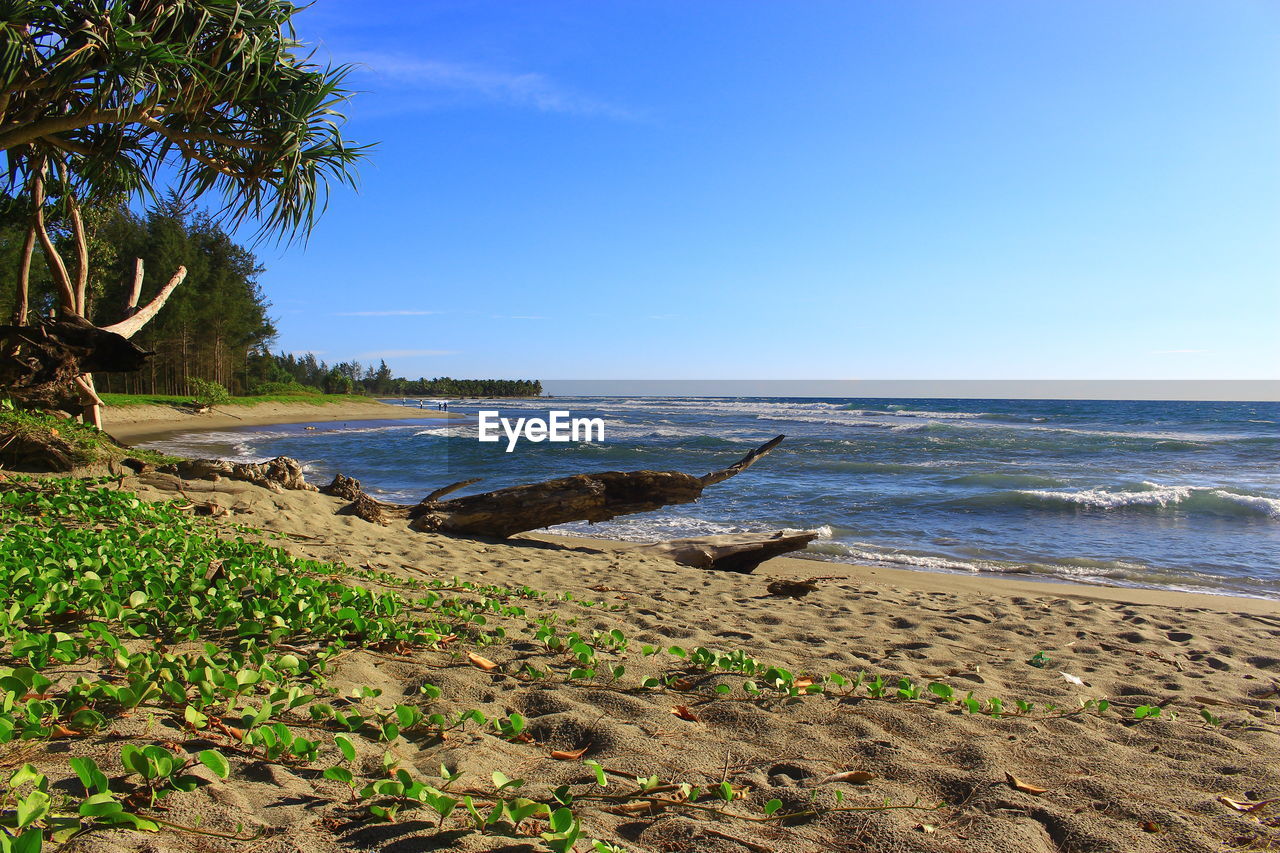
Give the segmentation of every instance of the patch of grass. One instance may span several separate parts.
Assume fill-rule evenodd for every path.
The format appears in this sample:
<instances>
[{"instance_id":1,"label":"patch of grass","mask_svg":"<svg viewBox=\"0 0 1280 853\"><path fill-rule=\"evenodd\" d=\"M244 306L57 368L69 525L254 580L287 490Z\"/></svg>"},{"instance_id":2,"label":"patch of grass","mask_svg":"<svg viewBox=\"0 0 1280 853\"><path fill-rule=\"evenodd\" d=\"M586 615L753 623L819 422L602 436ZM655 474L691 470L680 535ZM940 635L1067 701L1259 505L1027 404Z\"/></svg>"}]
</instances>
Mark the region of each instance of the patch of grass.
<instances>
[{"instance_id":1,"label":"patch of grass","mask_svg":"<svg viewBox=\"0 0 1280 853\"><path fill-rule=\"evenodd\" d=\"M351 394L326 394L318 392L292 391L253 396L233 396L228 403L218 405L241 406L252 406L264 403L276 402L285 403L304 403L319 406L348 402L373 402L374 398ZM193 400L192 396L170 395L101 394L101 398L108 407L157 406L189 406Z\"/></svg>"},{"instance_id":2,"label":"patch of grass","mask_svg":"<svg viewBox=\"0 0 1280 853\"><path fill-rule=\"evenodd\" d=\"M38 459L40 452L46 449L56 460L62 460L67 467L84 467L132 458L158 465L179 461L176 457L150 450L123 447L106 434L89 425L53 416L9 409L0 411L0 466L24 469L23 458ZM37 468L48 469L38 464Z\"/></svg>"}]
</instances>

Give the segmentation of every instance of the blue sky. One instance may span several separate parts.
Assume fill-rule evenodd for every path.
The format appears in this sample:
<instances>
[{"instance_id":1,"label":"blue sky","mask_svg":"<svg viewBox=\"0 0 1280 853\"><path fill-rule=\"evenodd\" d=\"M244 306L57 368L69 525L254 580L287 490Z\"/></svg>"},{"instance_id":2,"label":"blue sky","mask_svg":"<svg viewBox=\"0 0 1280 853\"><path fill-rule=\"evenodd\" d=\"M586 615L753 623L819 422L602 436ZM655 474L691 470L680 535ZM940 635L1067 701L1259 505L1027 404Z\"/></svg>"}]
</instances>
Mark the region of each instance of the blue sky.
<instances>
[{"instance_id":1,"label":"blue sky","mask_svg":"<svg viewBox=\"0 0 1280 853\"><path fill-rule=\"evenodd\" d=\"M356 140L380 143L355 192L338 191L308 245L258 247L283 349L335 360L385 358L399 375L556 378L1273 379L1280 364L1280 36L1280 6L1273 2L850 2L319 2L296 18L300 36L337 62L359 62L348 132Z\"/></svg>"}]
</instances>

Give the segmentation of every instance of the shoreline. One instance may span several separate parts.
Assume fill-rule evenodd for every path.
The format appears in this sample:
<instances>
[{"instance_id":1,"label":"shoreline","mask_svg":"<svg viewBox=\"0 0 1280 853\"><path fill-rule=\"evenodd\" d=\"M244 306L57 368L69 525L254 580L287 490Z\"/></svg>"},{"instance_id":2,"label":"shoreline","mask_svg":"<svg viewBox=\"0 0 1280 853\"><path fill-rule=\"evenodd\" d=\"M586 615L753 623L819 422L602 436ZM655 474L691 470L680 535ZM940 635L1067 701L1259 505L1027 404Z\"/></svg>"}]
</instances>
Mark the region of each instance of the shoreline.
<instances>
[{"instance_id":1,"label":"shoreline","mask_svg":"<svg viewBox=\"0 0 1280 853\"><path fill-rule=\"evenodd\" d=\"M106 432L121 442L132 444L163 439L182 433L214 431L238 427L362 420L452 419L465 417L437 410L413 409L372 400L368 402L270 402L247 406L219 406L204 414L193 414L186 410L170 406L144 405L108 408Z\"/></svg>"},{"instance_id":2,"label":"shoreline","mask_svg":"<svg viewBox=\"0 0 1280 853\"><path fill-rule=\"evenodd\" d=\"M1219 610L1223 601L1240 602L1239 611L1255 613L1280 613L1280 599L1197 591L1087 583L1048 576L1016 577L986 573L969 574L920 568L902 568L842 562L815 557L786 556L769 559L764 565L793 579L825 575L853 581L888 583L918 592L971 592L989 589L1015 595L1055 595L1081 601L1104 601L1124 604L1175 606L1174 598L1182 598L1176 605ZM173 407L148 405L118 408L106 431L127 445L165 439L179 434L278 424L316 423L355 420L466 419L465 415L432 409L424 411L372 400L368 402L298 403L264 403L245 407L245 416L231 415L226 406L204 415L194 415ZM620 552L645 543L618 539L565 535L556 533L528 532L512 541L523 539ZM814 571L814 564L821 564L822 571Z\"/></svg>"},{"instance_id":3,"label":"shoreline","mask_svg":"<svg viewBox=\"0 0 1280 853\"><path fill-rule=\"evenodd\" d=\"M779 556L766 561L756 570L759 574L794 579L806 579L819 575L862 584L885 586L901 591L921 593L978 594L1014 596L1051 596L1082 602L1103 602L1144 606L1168 606L1201 608L1221 612L1243 612L1257 614L1280 614L1280 600L1235 595L1181 590L1087 584L1048 577L1029 579L983 574L971 574L848 563L794 556ZM575 548L596 549L603 553L624 553L641 543L529 531L509 541L532 540ZM823 568L822 572L814 572L815 563Z\"/></svg>"}]
</instances>

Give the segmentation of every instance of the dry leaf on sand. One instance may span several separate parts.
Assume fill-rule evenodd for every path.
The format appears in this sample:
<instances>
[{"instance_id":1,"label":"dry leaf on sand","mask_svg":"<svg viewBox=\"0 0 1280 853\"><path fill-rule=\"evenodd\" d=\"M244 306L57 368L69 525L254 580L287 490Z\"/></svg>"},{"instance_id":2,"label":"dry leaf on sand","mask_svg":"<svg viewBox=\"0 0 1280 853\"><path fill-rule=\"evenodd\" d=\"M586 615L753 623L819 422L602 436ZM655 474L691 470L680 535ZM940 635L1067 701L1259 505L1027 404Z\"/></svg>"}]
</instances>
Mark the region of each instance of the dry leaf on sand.
<instances>
[{"instance_id":1,"label":"dry leaf on sand","mask_svg":"<svg viewBox=\"0 0 1280 853\"><path fill-rule=\"evenodd\" d=\"M672 708L671 713L681 719L696 722L701 719L685 705L680 705Z\"/></svg>"},{"instance_id":2,"label":"dry leaf on sand","mask_svg":"<svg viewBox=\"0 0 1280 853\"><path fill-rule=\"evenodd\" d=\"M1219 795L1218 800L1229 807L1241 812L1250 813L1260 810L1270 805L1280 803L1280 798L1274 798L1253 802L1232 799L1224 795Z\"/></svg>"},{"instance_id":3,"label":"dry leaf on sand","mask_svg":"<svg viewBox=\"0 0 1280 853\"><path fill-rule=\"evenodd\" d=\"M575 760L579 759L587 752L589 745L577 750L554 750L550 752L550 757L559 760Z\"/></svg>"},{"instance_id":4,"label":"dry leaf on sand","mask_svg":"<svg viewBox=\"0 0 1280 853\"><path fill-rule=\"evenodd\" d=\"M1027 783L1019 779L1011 773L1006 772L1006 780L1010 787L1016 790L1033 795L1038 796L1047 793L1048 789L1035 786Z\"/></svg>"},{"instance_id":5,"label":"dry leaf on sand","mask_svg":"<svg viewBox=\"0 0 1280 853\"><path fill-rule=\"evenodd\" d=\"M483 657L472 652L468 652L468 659L471 664L487 672L497 669L497 664Z\"/></svg>"}]
</instances>

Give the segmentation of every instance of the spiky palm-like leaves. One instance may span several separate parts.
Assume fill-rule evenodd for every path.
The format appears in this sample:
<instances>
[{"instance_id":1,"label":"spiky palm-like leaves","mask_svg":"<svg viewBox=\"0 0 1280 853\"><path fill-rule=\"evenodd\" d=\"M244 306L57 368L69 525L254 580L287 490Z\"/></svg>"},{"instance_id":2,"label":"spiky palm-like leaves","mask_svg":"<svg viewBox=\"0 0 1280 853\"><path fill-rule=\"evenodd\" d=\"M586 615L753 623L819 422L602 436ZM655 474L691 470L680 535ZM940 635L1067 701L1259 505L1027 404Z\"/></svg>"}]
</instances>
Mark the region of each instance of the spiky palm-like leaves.
<instances>
[{"instance_id":1,"label":"spiky palm-like leaves","mask_svg":"<svg viewBox=\"0 0 1280 853\"><path fill-rule=\"evenodd\" d=\"M343 139L340 107L349 95L342 85L348 69L320 66L302 53L291 23L299 8L287 0L0 0L0 147L8 160L9 192L28 204L30 223L19 278L14 326L23 325L27 308L27 270L37 237L57 288L60 314L73 317L86 314L87 244L80 204L107 201L152 191L152 182L163 167L174 170L178 197L186 200L221 192L225 217L234 225L253 218L263 233L289 237L308 234L324 206L331 183L352 183L354 166L368 151ZM112 328L131 334L160 308L186 271L180 267L172 282L132 318ZM73 264L65 264L51 236L46 207L57 212L75 247ZM100 425L100 403L89 375L74 379L90 420ZM5 358L18 358L20 345L6 345Z\"/></svg>"},{"instance_id":2,"label":"spiky palm-like leaves","mask_svg":"<svg viewBox=\"0 0 1280 853\"><path fill-rule=\"evenodd\" d=\"M256 218L264 232L287 236L306 234L322 210L331 183L351 183L354 165L368 150L342 138L339 108L349 95L342 85L348 69L320 66L302 53L291 24L298 7L283 0L0 0L0 150L7 151L12 186L28 190L33 177L55 160L65 163L74 195L82 200L147 190L163 163L175 168L180 192L189 198L219 191L232 224Z\"/></svg>"}]
</instances>

